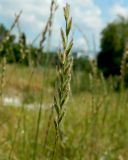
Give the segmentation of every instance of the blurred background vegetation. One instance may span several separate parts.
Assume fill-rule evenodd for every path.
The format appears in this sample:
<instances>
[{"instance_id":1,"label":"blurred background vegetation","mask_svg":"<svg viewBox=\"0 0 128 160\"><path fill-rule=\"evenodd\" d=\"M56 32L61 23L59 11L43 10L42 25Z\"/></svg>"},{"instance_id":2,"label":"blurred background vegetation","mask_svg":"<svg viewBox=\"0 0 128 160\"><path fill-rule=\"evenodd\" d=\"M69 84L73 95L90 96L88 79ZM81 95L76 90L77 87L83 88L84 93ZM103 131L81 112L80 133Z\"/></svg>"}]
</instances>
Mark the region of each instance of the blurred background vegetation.
<instances>
[{"instance_id":1,"label":"blurred background vegetation","mask_svg":"<svg viewBox=\"0 0 128 160\"><path fill-rule=\"evenodd\" d=\"M117 85L119 85L118 82L119 77L121 73L121 68L120 70L121 62L122 58L125 51L125 46L128 40L128 21L126 18L119 16L116 20L108 24L103 30L101 34L101 48L100 50L93 59L91 59L83 53L82 55L78 56L79 52L79 50L73 50L73 53L72 53L74 61L73 64L73 74L75 75L76 72L79 71L83 74L83 77L88 74L91 70L91 63L89 62L94 61L93 60L97 62L98 69L103 72L103 74L106 78L113 77L117 80ZM16 35L10 33L8 37L5 40L4 38L8 34L9 30L2 24L0 26L0 60L1 62L4 57L6 57L7 63L10 64L20 64L31 67L37 67L41 66L44 67L56 68L56 67L59 62L57 52L58 54L58 50L51 51L50 49L48 50L41 49L41 48L32 44L28 44L27 42L27 38L25 34L26 33L19 33L19 34L18 38ZM80 87L82 90L87 89L86 85L84 86L82 82L83 87ZM125 81L127 82L128 77L126 72ZM127 62L127 57L126 60Z\"/></svg>"}]
</instances>

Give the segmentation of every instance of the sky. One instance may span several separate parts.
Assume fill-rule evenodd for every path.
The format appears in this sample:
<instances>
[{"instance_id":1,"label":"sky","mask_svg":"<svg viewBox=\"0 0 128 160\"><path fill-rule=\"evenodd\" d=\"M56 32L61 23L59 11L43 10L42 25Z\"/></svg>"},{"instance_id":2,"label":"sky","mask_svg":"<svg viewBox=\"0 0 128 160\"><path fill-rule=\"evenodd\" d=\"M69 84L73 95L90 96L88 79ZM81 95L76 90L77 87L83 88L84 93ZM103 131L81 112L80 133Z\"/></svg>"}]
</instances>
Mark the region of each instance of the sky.
<instances>
[{"instance_id":1,"label":"sky","mask_svg":"<svg viewBox=\"0 0 128 160\"><path fill-rule=\"evenodd\" d=\"M128 17L128 0L57 0L58 6L59 6L55 14L54 22L53 27L53 32L52 36L51 45L52 48L56 48L60 47L61 42L60 35L60 26L64 27L63 8L67 2L68 3L69 3L71 7L71 15L73 19L73 25L72 34L74 38L74 50L82 49L82 50L86 51L88 50L93 51L92 54L95 55L94 50L99 51L100 49L100 44L101 32L106 25L116 19L118 15L121 15L125 17ZM49 16L49 9L51 0L0 0L0 23L4 24L7 28L9 28L13 22L15 18L15 15L19 13L22 9L22 14L20 18L19 24L20 24L21 31L26 33L28 43L31 43L36 36L43 30ZM13 33L17 34L17 28L13 29ZM86 41L84 37L83 39L83 34L85 35L87 40ZM38 39L35 43L36 46L38 42ZM80 31L80 29L82 31L82 35ZM91 56L93 55L88 55Z\"/></svg>"}]
</instances>

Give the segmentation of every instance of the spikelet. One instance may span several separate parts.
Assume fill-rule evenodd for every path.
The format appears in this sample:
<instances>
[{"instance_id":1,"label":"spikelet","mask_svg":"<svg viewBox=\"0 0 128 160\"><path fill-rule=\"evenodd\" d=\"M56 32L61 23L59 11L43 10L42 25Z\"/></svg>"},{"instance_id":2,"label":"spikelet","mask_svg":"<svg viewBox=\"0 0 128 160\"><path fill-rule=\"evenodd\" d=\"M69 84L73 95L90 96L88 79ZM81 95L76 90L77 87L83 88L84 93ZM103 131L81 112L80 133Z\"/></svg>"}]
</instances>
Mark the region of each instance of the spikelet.
<instances>
[{"instance_id":1,"label":"spikelet","mask_svg":"<svg viewBox=\"0 0 128 160\"><path fill-rule=\"evenodd\" d=\"M64 115L64 105L66 101L68 98L70 91L71 72L72 64L71 52L73 45L73 40L70 40L70 42L68 42L69 36L72 26L72 18L69 17L70 9L70 7L67 3L65 8L64 6L64 15L66 23L66 25L65 32L61 27L61 36L63 48L63 50L59 52L59 59L60 63L58 67L57 74L58 72L58 78L56 88L56 95L54 97L54 106L56 113L55 123L55 127L57 127L58 128Z\"/></svg>"},{"instance_id":2,"label":"spikelet","mask_svg":"<svg viewBox=\"0 0 128 160\"><path fill-rule=\"evenodd\" d=\"M125 44L125 48L123 56L121 63L120 71L120 75L121 89L125 88L124 87L124 83L126 72L127 67L128 53L128 39Z\"/></svg>"},{"instance_id":3,"label":"spikelet","mask_svg":"<svg viewBox=\"0 0 128 160\"><path fill-rule=\"evenodd\" d=\"M6 64L6 59L5 56L2 60L1 65L1 70L0 83L0 91L1 103L0 103L2 106L3 98L3 92L5 84L5 78Z\"/></svg>"},{"instance_id":4,"label":"spikelet","mask_svg":"<svg viewBox=\"0 0 128 160\"><path fill-rule=\"evenodd\" d=\"M65 8L64 6L64 15L66 23L66 25L65 32L62 28L61 31L61 36L63 48L61 51L60 50L58 55L59 57L59 62L60 62L58 66L57 71L58 76L56 84L56 93L54 97L54 105L53 105L55 112L54 123L56 132L55 139L54 151L53 152L52 159L54 159L55 151L56 153L56 148L59 135L62 139L62 132L60 128L60 125L64 116L65 112L65 108L64 106L69 96L70 90L71 73L72 63L71 52L73 45L73 40L70 40L69 42L69 36L72 26L72 18L69 17L70 9L70 7L67 3Z\"/></svg>"},{"instance_id":5,"label":"spikelet","mask_svg":"<svg viewBox=\"0 0 128 160\"><path fill-rule=\"evenodd\" d=\"M46 24L43 31L41 33L41 39L39 43L39 47L36 52L37 60L37 65L40 65L41 63L41 59L44 47L44 43L46 40L47 34L48 32L49 38L51 36L53 21L54 16L56 9L57 11L57 2L56 4L55 0L51 0L50 13L50 15Z\"/></svg>"}]
</instances>

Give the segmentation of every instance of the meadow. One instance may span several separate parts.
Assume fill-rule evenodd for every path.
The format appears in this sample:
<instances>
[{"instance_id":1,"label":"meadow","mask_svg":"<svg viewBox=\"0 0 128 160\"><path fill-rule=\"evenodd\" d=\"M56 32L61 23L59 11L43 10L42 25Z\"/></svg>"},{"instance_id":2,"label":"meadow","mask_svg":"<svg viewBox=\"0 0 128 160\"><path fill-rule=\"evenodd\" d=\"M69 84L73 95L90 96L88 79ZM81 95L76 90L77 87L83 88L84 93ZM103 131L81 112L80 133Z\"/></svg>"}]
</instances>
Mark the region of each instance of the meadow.
<instances>
[{"instance_id":1,"label":"meadow","mask_svg":"<svg viewBox=\"0 0 128 160\"><path fill-rule=\"evenodd\" d=\"M70 41L68 36L71 29L72 21L69 17L69 7L67 4L64 10L64 15L66 23L66 28L61 30L62 44L63 48L59 56L60 63L55 67L48 66L38 67L31 67L21 64L14 63L12 64L5 63L1 60L0 71L0 94L0 150L0 160L78 160L128 160L128 111L128 91L123 86L119 91L115 90L116 80L112 77L105 79L103 75L98 69L95 61L91 62L91 68L90 72L75 70L77 71L72 70L72 64L71 51L73 44L73 40ZM123 62L122 64L122 71L123 69Z\"/></svg>"},{"instance_id":2,"label":"meadow","mask_svg":"<svg viewBox=\"0 0 128 160\"><path fill-rule=\"evenodd\" d=\"M75 86L75 93L71 92L69 96L69 100L66 104L66 111L61 128L62 136L59 140L56 150L56 153L54 159L72 159L76 160L80 159L102 159L114 160L117 159L127 159L128 155L127 153L128 125L127 123L128 119L127 112L128 108L127 97L128 92L125 90L118 92L113 90L114 81L106 82L104 78L91 79L84 73L79 74L72 79L72 91ZM9 105L9 103L1 106L0 111L1 114L0 119L0 147L0 160L17 159L32 159L35 151L35 145L36 147L36 154L35 159L51 159L54 146L55 133L54 122L54 117L51 113L53 112L52 106L54 94L54 83L56 80L56 70L52 69L48 70L43 68L38 71L37 69L32 70L27 67L17 65L8 65L6 69L7 70L5 78L5 82L8 82L3 91L3 100L5 96L21 99L21 104L18 106ZM84 91L80 91L81 83L87 83L86 81L90 82L89 86L90 89ZM37 137L37 129L39 126L38 135ZM31 106L27 104L33 104L32 108ZM41 106L41 113L39 112ZM41 114L39 119L39 113Z\"/></svg>"}]
</instances>

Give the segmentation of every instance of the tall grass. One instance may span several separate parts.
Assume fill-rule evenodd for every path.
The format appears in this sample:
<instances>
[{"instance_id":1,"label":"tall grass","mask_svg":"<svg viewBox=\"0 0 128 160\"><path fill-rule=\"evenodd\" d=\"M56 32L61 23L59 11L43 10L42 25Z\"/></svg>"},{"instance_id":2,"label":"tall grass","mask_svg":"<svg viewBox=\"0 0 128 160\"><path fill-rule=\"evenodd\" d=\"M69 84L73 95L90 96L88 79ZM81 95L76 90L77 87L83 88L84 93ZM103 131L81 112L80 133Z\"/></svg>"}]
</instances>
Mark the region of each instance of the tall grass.
<instances>
[{"instance_id":1,"label":"tall grass","mask_svg":"<svg viewBox=\"0 0 128 160\"><path fill-rule=\"evenodd\" d=\"M61 35L63 46L63 51L60 51L59 56L60 64L58 67L57 74L58 72L58 79L56 85L56 94L54 97L54 103L53 107L55 108L55 112L56 114L54 122L56 131L55 138L55 144L53 153L52 158L53 160L54 158L58 142L58 140L61 135L60 128L61 122L64 116L65 112L64 105L68 97L70 92L70 88L71 74L72 60L70 56L71 51L73 46L73 41L72 39L69 43L69 36L72 26L72 18L68 17L70 16L70 7L67 3L65 8L64 6L64 15L66 23L66 27L64 32L62 28L61 31Z\"/></svg>"},{"instance_id":2,"label":"tall grass","mask_svg":"<svg viewBox=\"0 0 128 160\"><path fill-rule=\"evenodd\" d=\"M0 90L0 104L2 107L3 95L5 83L5 78L6 64L6 58L4 57L1 63L1 77L0 78L1 80L0 85L1 83Z\"/></svg>"},{"instance_id":3,"label":"tall grass","mask_svg":"<svg viewBox=\"0 0 128 160\"><path fill-rule=\"evenodd\" d=\"M59 60L57 68L43 67L38 68L24 66L20 64L6 64L4 59L1 61L0 92L2 99L1 98L0 115L0 160L48 160L50 159L61 160L123 160L128 159L128 118L127 114L128 110L128 98L127 100L128 93L127 89L124 89L124 82L127 56L127 45L121 66L121 76L120 80L123 85L123 89L116 92L114 89L115 81L113 77L106 80L101 72L98 70L96 61L90 61L91 67L90 73L76 70L75 75L72 70L72 63L71 52L73 45L73 39L70 40L70 34L72 26L72 20L70 17L70 8L68 4L64 7L65 29L61 29L62 48L58 54ZM21 101L20 106L15 107L13 104L4 104L4 99L7 96L20 98ZM21 49L21 60L22 62L26 53L27 55L24 41L24 37L21 37L20 45ZM43 51L44 40L42 31L42 37L39 45ZM49 22L48 23L50 31L46 33L51 32L51 17ZM51 6L52 13L55 12L56 8L52 9L53 5L53 0ZM14 23L16 25L18 16ZM70 91L71 87L75 93ZM50 17L54 16L50 14ZM73 77L71 82L71 76ZM5 81L6 83L3 88Z\"/></svg>"}]
</instances>

